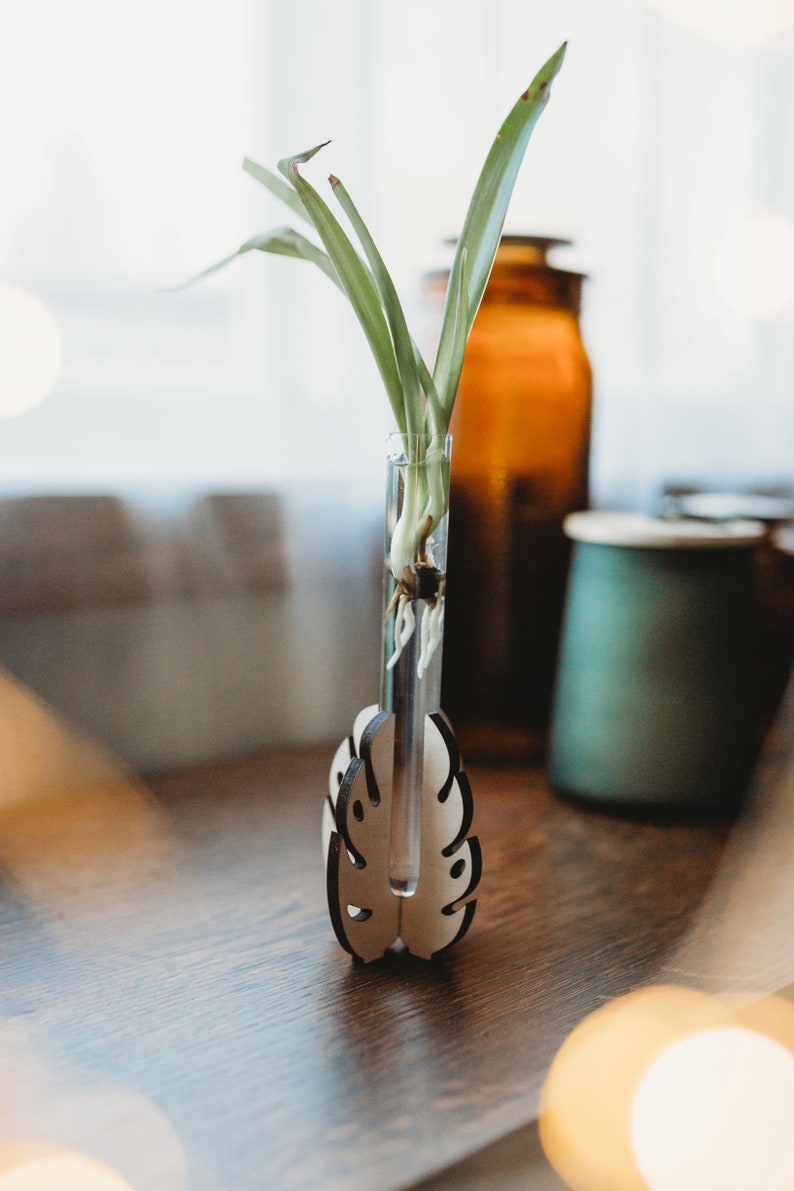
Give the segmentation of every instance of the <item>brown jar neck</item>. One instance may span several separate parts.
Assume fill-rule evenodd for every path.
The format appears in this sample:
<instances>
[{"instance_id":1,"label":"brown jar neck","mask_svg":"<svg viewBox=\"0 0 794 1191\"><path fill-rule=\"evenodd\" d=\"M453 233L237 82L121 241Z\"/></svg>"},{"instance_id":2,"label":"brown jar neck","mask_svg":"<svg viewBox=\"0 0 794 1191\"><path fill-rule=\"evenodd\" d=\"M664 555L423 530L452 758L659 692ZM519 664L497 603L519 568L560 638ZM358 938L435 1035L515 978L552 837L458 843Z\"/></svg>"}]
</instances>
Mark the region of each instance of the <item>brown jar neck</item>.
<instances>
[{"instance_id":1,"label":"brown jar neck","mask_svg":"<svg viewBox=\"0 0 794 1191\"><path fill-rule=\"evenodd\" d=\"M547 262L547 253L550 249L568 244L569 242L552 238L525 236L503 236L497 252L493 268L483 299L483 304L511 303L561 309L578 318L580 312L583 274L556 268ZM447 269L426 275L425 290L429 296L443 300L449 276Z\"/></svg>"},{"instance_id":2,"label":"brown jar neck","mask_svg":"<svg viewBox=\"0 0 794 1191\"><path fill-rule=\"evenodd\" d=\"M512 303L560 308L578 317L580 312L583 276L545 266L535 266L523 264L503 264L497 259L483 298L483 303Z\"/></svg>"}]
</instances>

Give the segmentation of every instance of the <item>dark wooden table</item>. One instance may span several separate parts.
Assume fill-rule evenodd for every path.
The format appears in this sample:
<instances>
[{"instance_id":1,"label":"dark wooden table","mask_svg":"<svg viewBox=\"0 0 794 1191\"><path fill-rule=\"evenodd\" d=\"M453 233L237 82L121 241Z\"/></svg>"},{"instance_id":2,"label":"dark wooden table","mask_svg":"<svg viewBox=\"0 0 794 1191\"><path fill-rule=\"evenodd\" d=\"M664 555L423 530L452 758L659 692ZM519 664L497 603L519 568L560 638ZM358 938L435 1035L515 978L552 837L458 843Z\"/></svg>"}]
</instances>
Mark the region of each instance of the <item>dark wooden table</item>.
<instances>
[{"instance_id":1,"label":"dark wooden table","mask_svg":"<svg viewBox=\"0 0 794 1191\"><path fill-rule=\"evenodd\" d=\"M716 867L728 830L721 826L632 824L553 800L539 771L471 769L485 867L474 924L462 944L436 965L401 957L355 967L333 939L325 908L318 826L332 746L311 751L271 754L159 776L144 785L100 760L58 791L41 782L0 808L0 935L3 951L0 997L0 1144L24 1136L93 1155L117 1169L136 1191L251 1191L294 1188L378 1190L406 1187L534 1119L541 1082L555 1051L570 1030L598 1005L651 979L687 927Z\"/></svg>"}]
</instances>

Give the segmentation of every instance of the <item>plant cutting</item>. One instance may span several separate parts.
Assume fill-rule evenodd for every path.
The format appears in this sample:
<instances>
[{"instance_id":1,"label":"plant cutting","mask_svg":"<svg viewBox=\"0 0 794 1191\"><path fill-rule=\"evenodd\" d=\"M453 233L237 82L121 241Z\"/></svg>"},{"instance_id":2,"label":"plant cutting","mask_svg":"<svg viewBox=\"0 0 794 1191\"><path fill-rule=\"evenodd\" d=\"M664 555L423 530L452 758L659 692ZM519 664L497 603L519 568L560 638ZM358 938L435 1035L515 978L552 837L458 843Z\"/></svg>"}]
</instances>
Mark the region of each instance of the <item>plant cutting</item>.
<instances>
[{"instance_id":1,"label":"plant cutting","mask_svg":"<svg viewBox=\"0 0 794 1191\"><path fill-rule=\"evenodd\" d=\"M312 262L344 294L356 314L380 374L397 428L391 460L395 475L391 512L387 511L386 587L383 678L380 707L366 709L332 767L328 882L331 913L340 943L361 959L374 958L399 938L415 953L429 957L450 945L468 928L474 905L468 898L480 874L476 840L465 838L471 818L471 796L449 726L437 712L445 600L445 525L449 503L449 427L468 338L490 275L516 178L533 129L546 104L567 47L563 45L546 62L507 115L489 151L472 196L452 263L435 358L431 369L413 340L391 275L360 212L339 178L330 175L331 196L347 226L301 171L329 142L280 160L277 173L246 158L243 168L314 231L316 240L289 225L253 237L202 276L253 250Z\"/></svg>"}]
</instances>

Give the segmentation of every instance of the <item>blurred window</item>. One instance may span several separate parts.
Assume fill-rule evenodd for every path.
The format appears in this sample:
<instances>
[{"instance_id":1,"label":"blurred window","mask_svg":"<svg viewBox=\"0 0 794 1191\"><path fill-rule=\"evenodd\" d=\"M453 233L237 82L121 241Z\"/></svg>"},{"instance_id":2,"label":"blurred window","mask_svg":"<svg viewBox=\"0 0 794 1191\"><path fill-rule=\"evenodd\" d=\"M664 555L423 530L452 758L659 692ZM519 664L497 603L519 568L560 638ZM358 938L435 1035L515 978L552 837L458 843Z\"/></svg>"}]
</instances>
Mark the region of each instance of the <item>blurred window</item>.
<instances>
[{"instance_id":1,"label":"blurred window","mask_svg":"<svg viewBox=\"0 0 794 1191\"><path fill-rule=\"evenodd\" d=\"M301 262L247 257L199 285L176 293L159 292L195 274L258 230L286 221L283 210L239 169L244 154L269 162L331 136L336 139L306 171L322 189L328 168L345 179L393 268L419 337L430 339L417 297L421 272L438 263L442 237L456 232L493 131L536 66L567 36L569 59L532 143L509 216L509 230L570 236L577 246L557 261L590 272L583 321L597 381L595 483L601 498L639 499L658 476L733 479L788 475L794 434L792 303L778 284L771 310L764 292L751 308L725 299L744 284L729 258L737 227L763 213L785 222L794 216L794 6L777 2L773 25L739 23L722 36L712 0L683 5L661 0L570 0L554 6L522 0L233 0L30 0L0 7L0 155L0 280L27 286L47 302L62 330L65 360L55 392L42 406L0 424L0 466L7 489L107 488L111 484L184 480L247 486L296 477L375 473L381 466L380 440L391 426L381 384L354 319L327 281ZM702 19L680 23L700 3Z\"/></svg>"}]
</instances>

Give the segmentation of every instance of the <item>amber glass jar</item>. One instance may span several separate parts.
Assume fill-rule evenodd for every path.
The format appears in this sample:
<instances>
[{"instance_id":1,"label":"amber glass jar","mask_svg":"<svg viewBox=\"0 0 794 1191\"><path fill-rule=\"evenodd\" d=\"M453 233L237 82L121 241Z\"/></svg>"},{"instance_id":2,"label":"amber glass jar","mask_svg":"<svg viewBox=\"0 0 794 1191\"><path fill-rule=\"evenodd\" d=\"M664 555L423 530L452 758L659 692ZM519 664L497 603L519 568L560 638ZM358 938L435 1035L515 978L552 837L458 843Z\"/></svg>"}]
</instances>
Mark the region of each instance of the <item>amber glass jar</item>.
<instances>
[{"instance_id":1,"label":"amber glass jar","mask_svg":"<svg viewBox=\"0 0 794 1191\"><path fill-rule=\"evenodd\" d=\"M445 663L442 700L466 756L508 760L541 756L545 749L569 553L561 522L569 512L587 507L592 385L591 371L578 323L583 275L549 266L545 254L567 241L529 236L504 236L468 345L451 428L456 444L451 493ZM438 271L425 277L425 295L440 312L448 274Z\"/></svg>"}]
</instances>

